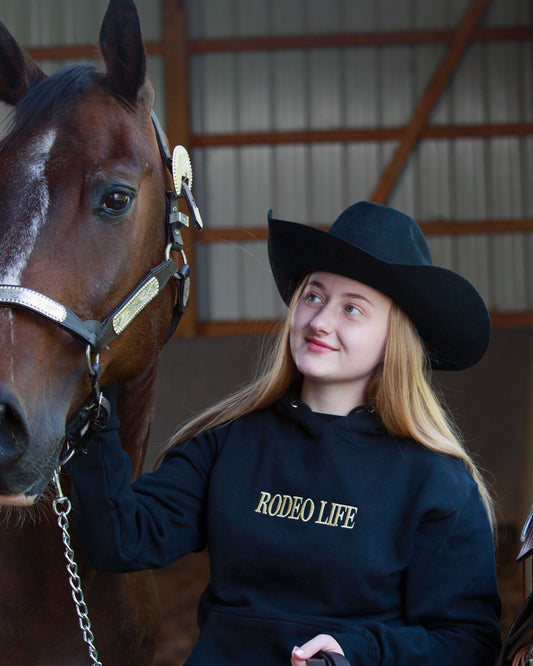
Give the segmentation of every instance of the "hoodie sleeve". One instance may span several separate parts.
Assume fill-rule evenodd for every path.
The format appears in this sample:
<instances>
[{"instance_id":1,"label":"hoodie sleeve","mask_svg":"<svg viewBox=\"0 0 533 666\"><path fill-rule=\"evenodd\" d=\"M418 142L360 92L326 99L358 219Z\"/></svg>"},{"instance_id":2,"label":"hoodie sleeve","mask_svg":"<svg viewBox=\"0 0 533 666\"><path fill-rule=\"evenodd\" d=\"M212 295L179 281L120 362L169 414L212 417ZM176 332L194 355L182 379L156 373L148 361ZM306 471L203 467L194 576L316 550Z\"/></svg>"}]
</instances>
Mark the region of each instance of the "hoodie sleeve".
<instances>
[{"instance_id":1,"label":"hoodie sleeve","mask_svg":"<svg viewBox=\"0 0 533 666\"><path fill-rule=\"evenodd\" d=\"M121 447L118 430L119 422L114 409L107 427L91 444L87 454L79 453L67 465L74 486L73 501L73 518L78 536L91 564L100 571L121 572L163 567L173 562L186 553L202 550L206 543L205 510L206 490L217 447L216 436L207 434L184 443L170 451L157 471L144 474L131 486L131 465L128 456Z\"/></svg>"},{"instance_id":2,"label":"hoodie sleeve","mask_svg":"<svg viewBox=\"0 0 533 666\"><path fill-rule=\"evenodd\" d=\"M428 518L420 524L405 581L405 626L392 626L374 622L362 623L355 631L335 634L352 666L430 666L490 666L495 663L501 642L500 625L500 601L496 585L493 537L483 504L476 487L460 511L444 517Z\"/></svg>"}]
</instances>

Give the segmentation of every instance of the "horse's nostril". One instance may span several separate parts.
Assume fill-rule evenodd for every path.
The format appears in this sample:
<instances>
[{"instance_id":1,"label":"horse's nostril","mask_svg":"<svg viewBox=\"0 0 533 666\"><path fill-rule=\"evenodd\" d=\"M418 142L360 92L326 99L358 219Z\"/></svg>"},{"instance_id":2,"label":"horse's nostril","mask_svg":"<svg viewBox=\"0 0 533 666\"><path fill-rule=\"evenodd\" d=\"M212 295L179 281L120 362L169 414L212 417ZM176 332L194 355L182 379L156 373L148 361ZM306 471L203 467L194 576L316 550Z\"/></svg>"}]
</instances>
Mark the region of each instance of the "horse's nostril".
<instances>
[{"instance_id":1,"label":"horse's nostril","mask_svg":"<svg viewBox=\"0 0 533 666\"><path fill-rule=\"evenodd\" d=\"M15 405L0 402L0 495L9 495L14 493L14 480L16 483L16 476L13 471L18 468L27 448L27 430L25 418Z\"/></svg>"},{"instance_id":2,"label":"horse's nostril","mask_svg":"<svg viewBox=\"0 0 533 666\"><path fill-rule=\"evenodd\" d=\"M4 465L6 460L14 456L16 459L20 454L19 450L21 444L25 441L26 435L26 431L23 423L15 411L10 406L5 403L0 403L0 460Z\"/></svg>"}]
</instances>

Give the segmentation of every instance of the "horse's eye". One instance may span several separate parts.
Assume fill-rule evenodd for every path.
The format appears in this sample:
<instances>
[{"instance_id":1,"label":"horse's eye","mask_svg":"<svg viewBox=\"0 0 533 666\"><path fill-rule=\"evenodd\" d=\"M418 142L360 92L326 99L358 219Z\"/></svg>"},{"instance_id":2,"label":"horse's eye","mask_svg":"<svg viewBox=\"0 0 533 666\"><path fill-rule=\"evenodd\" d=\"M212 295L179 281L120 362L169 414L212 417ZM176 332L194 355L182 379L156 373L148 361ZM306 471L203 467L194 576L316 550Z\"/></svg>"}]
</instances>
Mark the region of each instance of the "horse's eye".
<instances>
[{"instance_id":1,"label":"horse's eye","mask_svg":"<svg viewBox=\"0 0 533 666\"><path fill-rule=\"evenodd\" d=\"M126 192L122 191L115 191L107 195L103 203L103 207L105 211L112 212L121 212L125 210L129 205L132 199L132 196Z\"/></svg>"}]
</instances>

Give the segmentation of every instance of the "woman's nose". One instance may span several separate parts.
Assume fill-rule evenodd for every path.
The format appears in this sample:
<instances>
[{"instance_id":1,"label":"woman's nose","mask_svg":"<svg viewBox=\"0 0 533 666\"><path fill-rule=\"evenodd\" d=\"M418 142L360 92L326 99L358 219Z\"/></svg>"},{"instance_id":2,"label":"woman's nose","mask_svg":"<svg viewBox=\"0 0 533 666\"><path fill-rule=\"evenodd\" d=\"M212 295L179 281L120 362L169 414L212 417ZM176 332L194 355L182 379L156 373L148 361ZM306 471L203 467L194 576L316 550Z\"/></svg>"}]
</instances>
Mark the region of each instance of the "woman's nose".
<instances>
[{"instance_id":1,"label":"woman's nose","mask_svg":"<svg viewBox=\"0 0 533 666\"><path fill-rule=\"evenodd\" d=\"M320 308L313 318L310 323L311 328L316 332L327 333L331 331L334 319L334 310L329 304L325 304L324 306Z\"/></svg>"}]
</instances>

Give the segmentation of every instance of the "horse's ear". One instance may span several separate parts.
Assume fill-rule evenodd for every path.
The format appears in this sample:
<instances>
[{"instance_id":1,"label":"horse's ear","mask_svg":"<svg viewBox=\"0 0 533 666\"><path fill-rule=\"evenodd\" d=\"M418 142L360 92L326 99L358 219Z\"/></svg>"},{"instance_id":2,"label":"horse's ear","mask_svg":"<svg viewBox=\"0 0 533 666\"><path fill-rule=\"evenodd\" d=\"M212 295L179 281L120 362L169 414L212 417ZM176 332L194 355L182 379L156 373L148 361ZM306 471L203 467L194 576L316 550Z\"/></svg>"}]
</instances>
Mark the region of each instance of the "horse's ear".
<instances>
[{"instance_id":1,"label":"horse's ear","mask_svg":"<svg viewBox=\"0 0 533 666\"><path fill-rule=\"evenodd\" d=\"M104 17L100 33L100 46L107 68L107 81L113 93L131 104L136 102L146 77L146 60L137 11L134 3L130 0L110 0L108 8Z\"/></svg>"},{"instance_id":2,"label":"horse's ear","mask_svg":"<svg viewBox=\"0 0 533 666\"><path fill-rule=\"evenodd\" d=\"M0 100L12 105L16 105L29 89L46 77L44 73L27 53L21 48L2 22L0 22Z\"/></svg>"}]
</instances>

